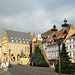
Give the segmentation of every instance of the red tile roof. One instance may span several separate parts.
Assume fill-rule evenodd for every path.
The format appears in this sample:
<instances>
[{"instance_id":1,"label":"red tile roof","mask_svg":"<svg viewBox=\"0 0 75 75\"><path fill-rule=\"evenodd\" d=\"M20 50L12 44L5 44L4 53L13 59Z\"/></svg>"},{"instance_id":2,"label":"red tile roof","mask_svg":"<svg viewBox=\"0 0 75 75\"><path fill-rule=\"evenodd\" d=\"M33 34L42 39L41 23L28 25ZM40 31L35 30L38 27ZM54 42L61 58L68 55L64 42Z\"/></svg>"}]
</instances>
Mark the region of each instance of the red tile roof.
<instances>
[{"instance_id":1,"label":"red tile roof","mask_svg":"<svg viewBox=\"0 0 75 75\"><path fill-rule=\"evenodd\" d=\"M63 29L61 30L60 30L55 33L56 37L56 39L63 38L65 36L63 35L64 29ZM53 42L53 43L48 44L48 46L51 45L57 44L57 42ZM70 29L70 27L66 28L67 32L68 33ZM52 36L50 40L49 41L49 42L54 40Z\"/></svg>"}]
</instances>

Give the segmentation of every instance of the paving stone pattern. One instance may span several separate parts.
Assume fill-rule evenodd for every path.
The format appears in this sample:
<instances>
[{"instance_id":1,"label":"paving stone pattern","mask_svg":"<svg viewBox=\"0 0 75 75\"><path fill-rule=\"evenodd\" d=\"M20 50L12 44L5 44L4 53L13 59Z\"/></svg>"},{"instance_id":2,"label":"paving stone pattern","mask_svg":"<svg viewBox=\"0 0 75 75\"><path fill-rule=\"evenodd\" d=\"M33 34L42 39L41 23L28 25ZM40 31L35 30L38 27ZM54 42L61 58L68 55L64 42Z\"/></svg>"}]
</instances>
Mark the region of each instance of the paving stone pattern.
<instances>
[{"instance_id":1,"label":"paving stone pattern","mask_svg":"<svg viewBox=\"0 0 75 75\"><path fill-rule=\"evenodd\" d=\"M56 74L53 68L43 67L38 67L26 66L16 65L11 67L7 70L12 74L15 75L58 75L57 72ZM62 75L64 75L63 73ZM68 75L70 75L69 73Z\"/></svg>"},{"instance_id":2,"label":"paving stone pattern","mask_svg":"<svg viewBox=\"0 0 75 75\"><path fill-rule=\"evenodd\" d=\"M58 73L55 73L54 69L53 68L43 67L39 67L25 66L17 65L13 65L13 66L8 68L6 72L6 69L5 71L1 69L0 70L0 75L58 75ZM60 74L63 75L73 75L71 74Z\"/></svg>"}]
</instances>

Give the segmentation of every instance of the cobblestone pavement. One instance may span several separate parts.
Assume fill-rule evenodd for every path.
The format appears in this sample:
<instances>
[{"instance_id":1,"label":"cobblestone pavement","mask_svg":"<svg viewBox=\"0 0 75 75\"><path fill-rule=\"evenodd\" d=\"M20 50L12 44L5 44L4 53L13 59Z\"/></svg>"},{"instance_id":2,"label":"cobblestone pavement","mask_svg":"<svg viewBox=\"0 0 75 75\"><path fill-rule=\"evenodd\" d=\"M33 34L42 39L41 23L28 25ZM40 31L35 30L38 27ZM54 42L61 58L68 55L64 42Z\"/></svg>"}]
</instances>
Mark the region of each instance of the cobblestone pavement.
<instances>
[{"instance_id":1,"label":"cobblestone pavement","mask_svg":"<svg viewBox=\"0 0 75 75\"><path fill-rule=\"evenodd\" d=\"M9 69L1 74L0 75L57 75L59 74L55 73L53 68L43 67L36 67L26 66L16 65L11 66L13 67L7 68ZM62 74L60 75L64 75L66 74ZM70 75L69 73L68 75Z\"/></svg>"},{"instance_id":2,"label":"cobblestone pavement","mask_svg":"<svg viewBox=\"0 0 75 75\"><path fill-rule=\"evenodd\" d=\"M1 69L0 67L0 75L13 75L9 72L8 71L7 67L6 69Z\"/></svg>"},{"instance_id":3,"label":"cobblestone pavement","mask_svg":"<svg viewBox=\"0 0 75 75\"><path fill-rule=\"evenodd\" d=\"M11 67L7 70L13 75L59 75L56 73L55 72L53 68L43 67L37 67L27 66L15 65ZM63 74L62 73L62 75L63 75Z\"/></svg>"}]
</instances>

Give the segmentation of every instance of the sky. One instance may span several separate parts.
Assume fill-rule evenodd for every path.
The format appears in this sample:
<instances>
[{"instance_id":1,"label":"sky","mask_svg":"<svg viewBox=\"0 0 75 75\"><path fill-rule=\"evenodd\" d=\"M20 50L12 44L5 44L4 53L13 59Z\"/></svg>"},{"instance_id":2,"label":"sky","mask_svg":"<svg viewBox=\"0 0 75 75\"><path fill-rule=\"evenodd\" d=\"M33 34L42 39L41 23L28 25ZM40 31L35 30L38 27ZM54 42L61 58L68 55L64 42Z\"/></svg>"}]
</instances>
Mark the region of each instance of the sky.
<instances>
[{"instance_id":1,"label":"sky","mask_svg":"<svg viewBox=\"0 0 75 75\"><path fill-rule=\"evenodd\" d=\"M56 25L58 29L59 29L63 28L60 26L65 22L63 22L65 18L66 18L68 22L66 23L71 24L73 24L75 29L75 0L0 0L0 39L2 38L3 30L3 28L5 28L9 30L11 30L23 32L28 32L26 33L31 32L32 34L35 33L37 37L38 34L40 34L52 28L54 24Z\"/></svg>"}]
</instances>

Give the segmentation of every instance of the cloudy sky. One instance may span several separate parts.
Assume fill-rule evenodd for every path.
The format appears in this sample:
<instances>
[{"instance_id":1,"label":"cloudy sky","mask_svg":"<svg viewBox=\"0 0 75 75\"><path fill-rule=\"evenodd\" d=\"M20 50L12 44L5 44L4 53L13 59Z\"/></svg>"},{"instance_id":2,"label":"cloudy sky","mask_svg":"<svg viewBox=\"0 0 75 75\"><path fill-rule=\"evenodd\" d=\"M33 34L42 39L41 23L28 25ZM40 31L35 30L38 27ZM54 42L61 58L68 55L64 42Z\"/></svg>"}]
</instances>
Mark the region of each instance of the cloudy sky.
<instances>
[{"instance_id":1,"label":"cloudy sky","mask_svg":"<svg viewBox=\"0 0 75 75\"><path fill-rule=\"evenodd\" d=\"M35 35L40 34L50 29L51 29L54 24L59 28L57 29L61 29L61 25L63 24L63 20L66 18L67 19L69 24L73 24L75 28L75 20L74 22L75 18L75 0L0 0L0 39L2 36L4 26L6 29L18 31L25 32L31 32L37 34Z\"/></svg>"}]
</instances>

